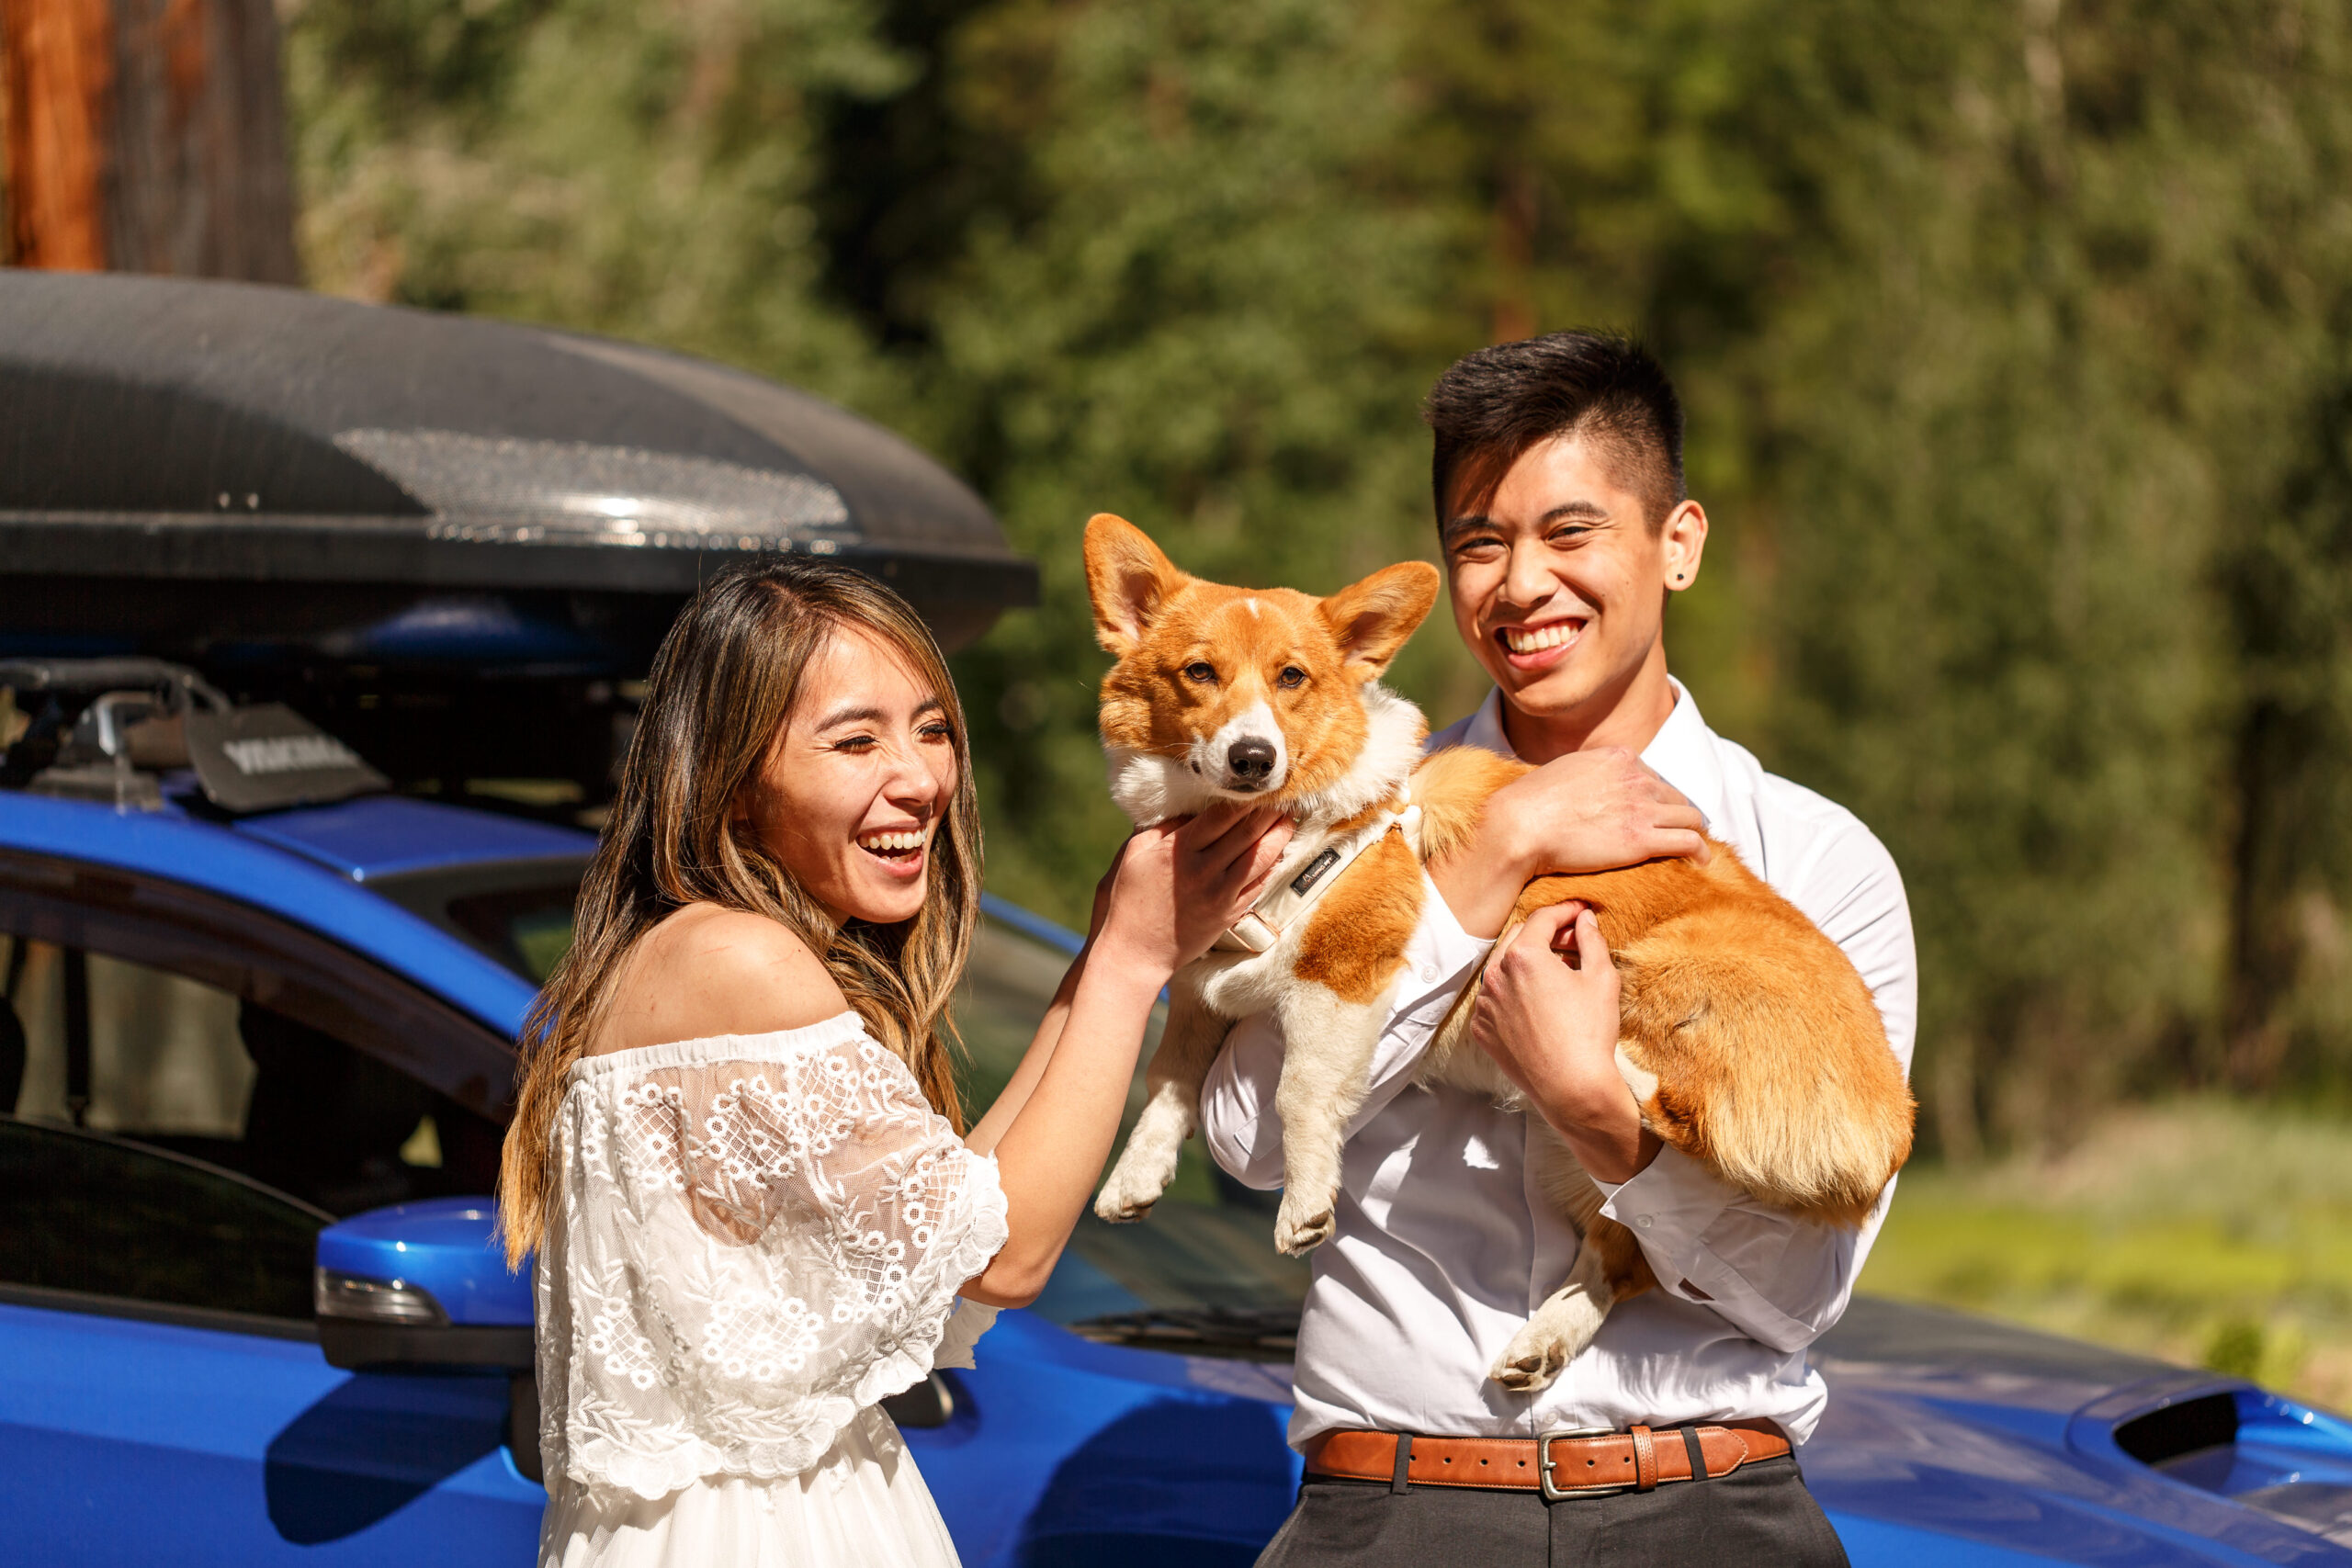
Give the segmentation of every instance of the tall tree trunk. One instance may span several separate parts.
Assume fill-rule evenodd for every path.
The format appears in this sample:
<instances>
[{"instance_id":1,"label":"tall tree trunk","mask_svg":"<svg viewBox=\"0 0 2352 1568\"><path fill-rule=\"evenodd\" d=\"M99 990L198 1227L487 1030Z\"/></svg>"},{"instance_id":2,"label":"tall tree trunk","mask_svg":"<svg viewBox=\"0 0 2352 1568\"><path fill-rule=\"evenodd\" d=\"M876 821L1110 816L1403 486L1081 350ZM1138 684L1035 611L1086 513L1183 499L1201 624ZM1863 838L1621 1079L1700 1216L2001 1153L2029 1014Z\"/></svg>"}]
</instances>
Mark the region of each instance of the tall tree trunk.
<instances>
[{"instance_id":1,"label":"tall tree trunk","mask_svg":"<svg viewBox=\"0 0 2352 1568\"><path fill-rule=\"evenodd\" d=\"M1497 344L1515 342L1533 336L1537 327L1533 297L1535 251L1539 197L1537 177L1533 167L1513 160L1500 170L1493 212L1494 295L1491 307L1490 341Z\"/></svg>"},{"instance_id":2,"label":"tall tree trunk","mask_svg":"<svg viewBox=\"0 0 2352 1568\"><path fill-rule=\"evenodd\" d=\"M2352 899L2352 383L2317 400L2302 447L2311 457L2277 502L2250 518L2222 564L2222 581L2232 614L2245 692L2233 773L2237 828L2233 844L2224 1069L2234 1087L2261 1092L2322 1064L2310 1056L2314 1046L2340 1065L2352 1041L2297 1040L2292 1017L2300 990L2325 979L2312 973L2312 908L2342 909Z\"/></svg>"},{"instance_id":3,"label":"tall tree trunk","mask_svg":"<svg viewBox=\"0 0 2352 1568\"><path fill-rule=\"evenodd\" d=\"M6 93L7 260L18 265L62 270L95 270L106 266L102 170L105 119L112 88L112 28L107 0L0 0L0 93Z\"/></svg>"},{"instance_id":4,"label":"tall tree trunk","mask_svg":"<svg viewBox=\"0 0 2352 1568\"><path fill-rule=\"evenodd\" d=\"M117 270L288 283L299 282L277 25L270 0L0 0L0 82L5 80L9 261L43 268Z\"/></svg>"}]
</instances>

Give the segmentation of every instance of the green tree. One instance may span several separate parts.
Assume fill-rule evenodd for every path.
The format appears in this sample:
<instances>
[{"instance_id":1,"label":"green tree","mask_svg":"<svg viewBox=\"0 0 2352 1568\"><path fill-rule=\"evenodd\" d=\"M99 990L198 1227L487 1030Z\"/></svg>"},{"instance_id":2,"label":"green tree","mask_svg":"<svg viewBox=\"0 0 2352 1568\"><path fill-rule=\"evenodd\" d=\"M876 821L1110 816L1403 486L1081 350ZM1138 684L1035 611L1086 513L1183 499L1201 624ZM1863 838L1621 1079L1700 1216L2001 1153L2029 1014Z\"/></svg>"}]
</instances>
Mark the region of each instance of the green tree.
<instances>
[{"instance_id":1,"label":"green tree","mask_svg":"<svg viewBox=\"0 0 2352 1568\"><path fill-rule=\"evenodd\" d=\"M1148 0L1097 6L1008 6L977 17L959 40L966 115L989 134L1022 144L1039 198L1030 212L984 218L936 314L938 364L988 488L1018 543L1045 568L1045 608L1009 622L958 670L980 719L991 809L991 874L1005 890L1073 918L1125 825L1107 802L1093 722L1096 686L1108 660L1094 649L1077 541L1089 514L1115 510L1152 532L1182 565L1215 579L1330 592L1385 563L1432 551L1415 405L1429 375L1424 296L1442 260L1436 226L1385 183L1382 161L1403 106L1388 66L1390 39L1327 0ZM1450 636L1435 627L1416 642L1398 677L1413 694L1456 709L1476 690Z\"/></svg>"},{"instance_id":2,"label":"green tree","mask_svg":"<svg viewBox=\"0 0 2352 1568\"><path fill-rule=\"evenodd\" d=\"M1894 850L1913 895L1926 982L1919 1072L1931 1146L2052 1139L2105 1098L2184 1082L2340 1087L2352 1073L2352 17L2310 0L1607 1L1569 8L1527 1L705 0L660 10L600 0L302 0L288 34L310 275L345 292L545 320L668 344L803 382L912 434L978 483L1046 573L1046 600L961 658L1000 890L1073 920L1122 825L1103 794L1077 533L1094 510L1128 514L1204 575L1322 591L1432 546L1417 399L1451 357L1493 338L1584 323L1635 330L1667 358L1690 407L1690 475L1717 525L1709 572L1675 607L1670 646L1717 728L1861 813ZM1483 686L1443 626L1416 638L1396 676L1442 722Z\"/></svg>"},{"instance_id":3,"label":"green tree","mask_svg":"<svg viewBox=\"0 0 2352 1568\"><path fill-rule=\"evenodd\" d=\"M858 402L900 404L905 398L854 316L820 298L812 192L825 171L815 155L819 101L899 91L909 63L877 37L872 8L862 0L710 0L659 8L616 0L491 0L458 7L418 0L308 0L288 28L288 70L296 110L306 256L319 287L360 297L546 321L718 356Z\"/></svg>"}]
</instances>

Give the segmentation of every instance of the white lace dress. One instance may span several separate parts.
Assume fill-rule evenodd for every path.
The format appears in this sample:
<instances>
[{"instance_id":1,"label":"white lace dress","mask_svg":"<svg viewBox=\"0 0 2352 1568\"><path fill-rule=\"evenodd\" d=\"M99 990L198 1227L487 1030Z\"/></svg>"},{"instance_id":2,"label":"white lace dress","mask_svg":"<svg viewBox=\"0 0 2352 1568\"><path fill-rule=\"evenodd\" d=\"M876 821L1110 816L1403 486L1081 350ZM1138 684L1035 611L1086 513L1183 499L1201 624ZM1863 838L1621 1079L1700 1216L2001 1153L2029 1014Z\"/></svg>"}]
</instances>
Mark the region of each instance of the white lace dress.
<instances>
[{"instance_id":1,"label":"white lace dress","mask_svg":"<svg viewBox=\"0 0 2352 1568\"><path fill-rule=\"evenodd\" d=\"M954 1565L956 1556L933 1500L878 1401L920 1382L936 1366L970 1366L970 1348L996 1314L955 1294L1006 1242L1005 1201L992 1158L969 1152L927 1103L910 1071L849 1013L801 1030L684 1042L586 1058L571 1068L553 1141L560 1205L538 1256L536 1281L543 1457L549 1492L539 1561L570 1568Z\"/></svg>"}]
</instances>

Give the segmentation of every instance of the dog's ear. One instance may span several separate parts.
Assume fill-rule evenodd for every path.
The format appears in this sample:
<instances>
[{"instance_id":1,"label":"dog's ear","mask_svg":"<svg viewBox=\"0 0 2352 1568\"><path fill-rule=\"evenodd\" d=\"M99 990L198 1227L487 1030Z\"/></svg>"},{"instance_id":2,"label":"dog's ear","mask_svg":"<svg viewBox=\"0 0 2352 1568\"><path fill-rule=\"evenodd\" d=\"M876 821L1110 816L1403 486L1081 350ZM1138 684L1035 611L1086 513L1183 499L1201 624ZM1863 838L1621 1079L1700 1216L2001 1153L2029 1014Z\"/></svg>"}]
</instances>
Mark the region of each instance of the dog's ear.
<instances>
[{"instance_id":1,"label":"dog's ear","mask_svg":"<svg viewBox=\"0 0 2352 1568\"><path fill-rule=\"evenodd\" d=\"M1124 657L1134 649L1169 599L1191 579L1174 566L1146 534L1126 521L1111 513L1097 513L1088 523L1083 538L1083 557L1099 641L1112 655Z\"/></svg>"},{"instance_id":2,"label":"dog's ear","mask_svg":"<svg viewBox=\"0 0 2352 1568\"><path fill-rule=\"evenodd\" d=\"M1319 612L1339 643L1350 673L1363 681L1380 675L1432 608L1440 585L1440 572L1427 562L1409 561L1386 568L1319 602Z\"/></svg>"}]
</instances>

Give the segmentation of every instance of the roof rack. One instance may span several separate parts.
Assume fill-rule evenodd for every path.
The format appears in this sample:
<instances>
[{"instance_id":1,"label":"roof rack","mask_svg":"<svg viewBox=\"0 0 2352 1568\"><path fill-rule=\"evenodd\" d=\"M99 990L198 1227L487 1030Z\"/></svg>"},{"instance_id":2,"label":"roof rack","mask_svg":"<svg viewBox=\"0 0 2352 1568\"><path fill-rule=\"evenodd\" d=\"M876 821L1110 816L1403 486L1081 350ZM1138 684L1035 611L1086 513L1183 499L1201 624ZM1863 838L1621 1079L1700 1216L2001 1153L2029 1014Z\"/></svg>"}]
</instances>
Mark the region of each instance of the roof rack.
<instances>
[{"instance_id":1,"label":"roof rack","mask_svg":"<svg viewBox=\"0 0 2352 1568\"><path fill-rule=\"evenodd\" d=\"M0 784L37 794L111 804L119 811L161 809L163 772L189 767L206 798L220 810L239 814L330 802L389 787L389 781L346 747L280 703L237 706L191 668L153 658L0 660L0 739L7 742Z\"/></svg>"}]
</instances>

